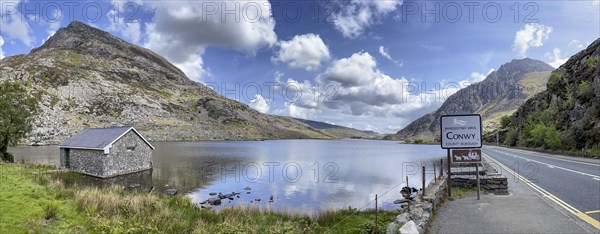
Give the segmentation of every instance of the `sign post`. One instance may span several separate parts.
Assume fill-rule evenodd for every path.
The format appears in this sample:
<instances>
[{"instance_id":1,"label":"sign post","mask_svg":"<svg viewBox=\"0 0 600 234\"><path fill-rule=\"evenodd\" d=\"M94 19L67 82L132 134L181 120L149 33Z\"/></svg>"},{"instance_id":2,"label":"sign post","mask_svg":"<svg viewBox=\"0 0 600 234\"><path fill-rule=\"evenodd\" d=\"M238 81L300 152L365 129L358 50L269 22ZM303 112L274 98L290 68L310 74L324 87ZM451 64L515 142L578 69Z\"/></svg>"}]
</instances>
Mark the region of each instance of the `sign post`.
<instances>
[{"instance_id":1,"label":"sign post","mask_svg":"<svg viewBox=\"0 0 600 234\"><path fill-rule=\"evenodd\" d=\"M482 127L481 116L477 114L463 114L461 115L444 115L440 117L441 137L441 147L448 150L447 158L448 160L448 196L451 196L451 190L450 186L451 176L451 162L460 163L481 162L482 133ZM478 201L479 199L479 179L478 164L476 164L477 181L478 191Z\"/></svg>"}]
</instances>

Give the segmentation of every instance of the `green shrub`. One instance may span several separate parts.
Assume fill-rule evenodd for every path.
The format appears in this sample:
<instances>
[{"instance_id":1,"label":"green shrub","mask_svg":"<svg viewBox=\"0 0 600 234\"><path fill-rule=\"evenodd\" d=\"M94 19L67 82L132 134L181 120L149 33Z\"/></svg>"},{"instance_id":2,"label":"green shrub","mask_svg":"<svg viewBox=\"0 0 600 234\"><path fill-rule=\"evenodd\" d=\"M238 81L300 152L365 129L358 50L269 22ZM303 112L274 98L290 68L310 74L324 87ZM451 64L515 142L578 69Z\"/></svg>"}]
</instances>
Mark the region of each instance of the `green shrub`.
<instances>
[{"instance_id":1,"label":"green shrub","mask_svg":"<svg viewBox=\"0 0 600 234\"><path fill-rule=\"evenodd\" d=\"M561 75L560 75L556 73L552 73L549 79L547 84L548 86L548 87L557 85L561 78Z\"/></svg>"},{"instance_id":2,"label":"green shrub","mask_svg":"<svg viewBox=\"0 0 600 234\"><path fill-rule=\"evenodd\" d=\"M516 144L518 139L518 135L515 133L517 132L516 128L512 128L504 134L503 143L504 145L511 146L516 146Z\"/></svg>"},{"instance_id":3,"label":"green shrub","mask_svg":"<svg viewBox=\"0 0 600 234\"><path fill-rule=\"evenodd\" d=\"M51 202L47 202L43 207L43 214L45 219L48 220L59 217L58 216L59 203L58 205L58 203L54 201L49 201Z\"/></svg>"},{"instance_id":4,"label":"green shrub","mask_svg":"<svg viewBox=\"0 0 600 234\"><path fill-rule=\"evenodd\" d=\"M598 63L599 61L600 63L600 55L596 55L594 56L590 56L586 61L586 62L588 69L592 70L595 69Z\"/></svg>"},{"instance_id":5,"label":"green shrub","mask_svg":"<svg viewBox=\"0 0 600 234\"><path fill-rule=\"evenodd\" d=\"M507 115L503 116L502 115L500 122L502 130L503 129L507 127L508 127L508 126L511 122L511 117Z\"/></svg>"},{"instance_id":6,"label":"green shrub","mask_svg":"<svg viewBox=\"0 0 600 234\"><path fill-rule=\"evenodd\" d=\"M552 150L556 150L560 148L561 146L560 133L556 130L557 129L553 126L546 128L544 139L544 143L546 147L552 149Z\"/></svg>"}]
</instances>

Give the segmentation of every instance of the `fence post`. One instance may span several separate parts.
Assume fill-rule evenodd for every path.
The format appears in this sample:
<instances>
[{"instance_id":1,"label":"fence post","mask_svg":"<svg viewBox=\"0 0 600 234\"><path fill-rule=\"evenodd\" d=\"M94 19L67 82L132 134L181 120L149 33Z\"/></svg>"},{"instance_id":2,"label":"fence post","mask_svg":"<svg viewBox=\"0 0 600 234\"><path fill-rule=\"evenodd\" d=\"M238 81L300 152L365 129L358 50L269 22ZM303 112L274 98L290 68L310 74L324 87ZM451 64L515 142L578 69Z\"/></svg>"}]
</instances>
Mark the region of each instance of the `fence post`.
<instances>
[{"instance_id":1,"label":"fence post","mask_svg":"<svg viewBox=\"0 0 600 234\"><path fill-rule=\"evenodd\" d=\"M435 163L431 163L433 164L434 182L435 181L436 183L437 181L436 166Z\"/></svg>"},{"instance_id":2,"label":"fence post","mask_svg":"<svg viewBox=\"0 0 600 234\"><path fill-rule=\"evenodd\" d=\"M440 159L440 177L443 177L443 159L444 158Z\"/></svg>"},{"instance_id":3,"label":"fence post","mask_svg":"<svg viewBox=\"0 0 600 234\"><path fill-rule=\"evenodd\" d=\"M422 167L422 198L423 198L425 194L426 178L425 168L427 167L423 166Z\"/></svg>"},{"instance_id":4,"label":"fence post","mask_svg":"<svg viewBox=\"0 0 600 234\"><path fill-rule=\"evenodd\" d=\"M377 234L378 227L377 229L378 219L378 196L376 193L375 198L375 231Z\"/></svg>"},{"instance_id":5,"label":"fence post","mask_svg":"<svg viewBox=\"0 0 600 234\"><path fill-rule=\"evenodd\" d=\"M407 203L408 211L410 211L410 199L407 199ZM408 176L406 176L406 181L407 185L406 187L410 189L409 183ZM412 189L411 192L412 194ZM410 198L410 195L409 196Z\"/></svg>"}]
</instances>

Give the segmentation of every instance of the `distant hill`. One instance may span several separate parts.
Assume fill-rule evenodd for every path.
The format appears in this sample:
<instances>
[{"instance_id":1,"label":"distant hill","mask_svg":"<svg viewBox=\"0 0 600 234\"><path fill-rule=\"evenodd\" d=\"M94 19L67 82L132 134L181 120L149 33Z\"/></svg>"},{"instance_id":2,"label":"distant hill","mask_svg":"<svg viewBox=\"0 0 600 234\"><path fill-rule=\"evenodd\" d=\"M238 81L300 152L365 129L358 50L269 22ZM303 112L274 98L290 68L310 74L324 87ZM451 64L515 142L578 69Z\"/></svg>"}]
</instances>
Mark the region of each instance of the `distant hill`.
<instances>
[{"instance_id":1,"label":"distant hill","mask_svg":"<svg viewBox=\"0 0 600 234\"><path fill-rule=\"evenodd\" d=\"M235 140L301 138L329 138L336 137L291 118L263 114L239 102L225 98L202 84L188 79L183 72L164 58L149 50L129 43L106 32L79 22L72 22L66 27L59 30L41 46L32 50L29 54L8 57L0 60L0 82L7 80L24 84L29 92L39 101L42 111L33 124L33 130L24 144L44 144L61 142L84 128L132 125L153 141L214 140L228 139Z\"/></svg>"},{"instance_id":2,"label":"distant hill","mask_svg":"<svg viewBox=\"0 0 600 234\"><path fill-rule=\"evenodd\" d=\"M512 115L507 129L501 131L501 138L504 143L511 146L539 147L548 149L581 151L587 149L588 154L600 156L600 39L598 39L586 49L574 55L564 64L553 72L547 84L547 90L537 94L526 102Z\"/></svg>"},{"instance_id":3,"label":"distant hill","mask_svg":"<svg viewBox=\"0 0 600 234\"><path fill-rule=\"evenodd\" d=\"M440 116L457 112L462 111L481 114L484 127L484 132L490 132L500 127L500 120L502 116L509 116L522 104L533 95L542 91L553 68L549 65L541 61L527 58L524 59L514 60L501 66L498 70L491 73L482 81L478 83L472 84L460 90L446 99L442 106L435 111L417 119L395 134L391 134L384 137L384 139L391 140L398 140L426 142L434 142L439 141L439 120Z\"/></svg>"},{"instance_id":4,"label":"distant hill","mask_svg":"<svg viewBox=\"0 0 600 234\"><path fill-rule=\"evenodd\" d=\"M347 127L335 125L317 121L303 119L295 118L295 119L304 123L308 125L313 128L317 129L323 132L328 133L339 138L377 138L381 136L379 133L372 131L365 131Z\"/></svg>"}]
</instances>

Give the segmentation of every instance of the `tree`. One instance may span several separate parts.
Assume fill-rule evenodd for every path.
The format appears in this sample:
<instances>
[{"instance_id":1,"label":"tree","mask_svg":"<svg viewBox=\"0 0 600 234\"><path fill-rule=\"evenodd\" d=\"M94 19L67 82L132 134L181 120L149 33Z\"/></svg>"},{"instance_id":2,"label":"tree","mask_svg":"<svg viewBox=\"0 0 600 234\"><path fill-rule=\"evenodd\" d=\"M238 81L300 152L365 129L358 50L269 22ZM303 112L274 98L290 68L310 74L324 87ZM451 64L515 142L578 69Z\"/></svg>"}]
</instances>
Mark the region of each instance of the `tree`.
<instances>
[{"instance_id":1,"label":"tree","mask_svg":"<svg viewBox=\"0 0 600 234\"><path fill-rule=\"evenodd\" d=\"M7 152L8 146L15 145L26 136L26 135L32 128L31 123L34 117L40 110L36 99L28 94L27 91L21 83L4 81L0 85L0 155L3 161L12 161L12 157Z\"/></svg>"},{"instance_id":2,"label":"tree","mask_svg":"<svg viewBox=\"0 0 600 234\"><path fill-rule=\"evenodd\" d=\"M507 115L503 115L505 116L502 116L500 122L502 130L503 129L507 127L508 127L508 126L511 122L511 117Z\"/></svg>"},{"instance_id":3,"label":"tree","mask_svg":"<svg viewBox=\"0 0 600 234\"><path fill-rule=\"evenodd\" d=\"M560 134L556 129L554 126L549 126L546 130L544 138L545 144L547 147L553 150L556 150L560 148L561 146Z\"/></svg>"}]
</instances>

